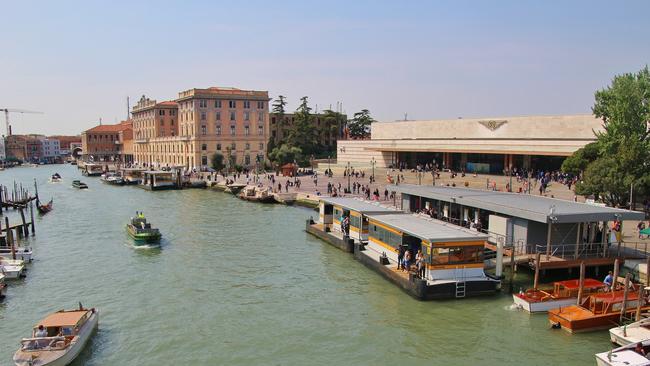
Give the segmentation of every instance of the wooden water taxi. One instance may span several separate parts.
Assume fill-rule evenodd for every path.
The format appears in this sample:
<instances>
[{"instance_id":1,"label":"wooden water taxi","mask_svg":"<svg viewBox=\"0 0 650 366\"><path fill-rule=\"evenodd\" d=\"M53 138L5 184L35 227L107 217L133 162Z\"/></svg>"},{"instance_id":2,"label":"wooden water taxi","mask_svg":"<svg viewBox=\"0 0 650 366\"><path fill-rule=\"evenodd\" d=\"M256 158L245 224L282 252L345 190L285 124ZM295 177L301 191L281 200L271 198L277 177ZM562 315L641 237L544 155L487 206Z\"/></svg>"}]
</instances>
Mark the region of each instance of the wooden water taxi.
<instances>
[{"instance_id":1,"label":"wooden water taxi","mask_svg":"<svg viewBox=\"0 0 650 366\"><path fill-rule=\"evenodd\" d=\"M646 341L633 343L611 350L611 351L595 354L597 366L650 366L650 360L647 358L650 353L650 340L644 340Z\"/></svg>"},{"instance_id":2,"label":"wooden water taxi","mask_svg":"<svg viewBox=\"0 0 650 366\"><path fill-rule=\"evenodd\" d=\"M572 333L596 330L609 328L614 324L619 324L619 321L624 300L624 290L611 291L613 292L593 294L586 298L581 305L574 305L556 309L552 309L548 311L548 317L549 321L553 327L560 327L565 330ZM631 317L635 314L638 301L641 301L641 311L649 311L650 307L643 298L639 299L639 294L637 286L633 285L635 289L628 292L625 304L625 309L624 313L626 317Z\"/></svg>"},{"instance_id":3,"label":"wooden water taxi","mask_svg":"<svg viewBox=\"0 0 650 366\"><path fill-rule=\"evenodd\" d=\"M72 185L72 187L80 189L86 189L88 188L87 184L78 180L73 180Z\"/></svg>"},{"instance_id":4,"label":"wooden water taxi","mask_svg":"<svg viewBox=\"0 0 650 366\"><path fill-rule=\"evenodd\" d=\"M21 339L21 347L14 355L13 360L16 366L62 366L70 364L79 355L98 326L99 312L95 309L85 309L80 305L79 310L61 310L48 316L32 329L32 337Z\"/></svg>"},{"instance_id":5,"label":"wooden water taxi","mask_svg":"<svg viewBox=\"0 0 650 366\"><path fill-rule=\"evenodd\" d=\"M552 289L529 289L513 295L514 304L518 307L530 313L537 313L546 312L552 309L568 306L576 304L579 288L579 279L554 282ZM584 280L583 289L583 296L587 296L591 294L605 289L606 285L602 282L589 278Z\"/></svg>"},{"instance_id":6,"label":"wooden water taxi","mask_svg":"<svg viewBox=\"0 0 650 366\"><path fill-rule=\"evenodd\" d=\"M609 329L610 338L611 342L620 346L624 346L632 343L636 343L650 339L650 319L646 318L636 322Z\"/></svg>"},{"instance_id":7,"label":"wooden water taxi","mask_svg":"<svg viewBox=\"0 0 650 366\"><path fill-rule=\"evenodd\" d=\"M136 246L139 245L150 244L159 242L162 236L158 228L152 228L150 223L148 223L146 219L142 213L138 213L135 218L131 218L130 223L126 225L126 229L128 234L132 237L134 241Z\"/></svg>"}]
</instances>

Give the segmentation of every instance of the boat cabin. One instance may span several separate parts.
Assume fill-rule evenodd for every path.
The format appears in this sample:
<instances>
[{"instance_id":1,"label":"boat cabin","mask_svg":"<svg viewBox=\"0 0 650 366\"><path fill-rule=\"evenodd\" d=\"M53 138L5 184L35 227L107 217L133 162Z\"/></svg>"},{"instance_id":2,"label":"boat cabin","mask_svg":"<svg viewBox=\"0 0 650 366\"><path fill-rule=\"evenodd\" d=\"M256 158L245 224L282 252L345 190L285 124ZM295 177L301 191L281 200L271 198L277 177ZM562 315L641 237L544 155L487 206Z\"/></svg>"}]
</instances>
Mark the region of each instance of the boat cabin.
<instances>
[{"instance_id":1,"label":"boat cabin","mask_svg":"<svg viewBox=\"0 0 650 366\"><path fill-rule=\"evenodd\" d=\"M47 347L51 349L65 349L79 332L83 324L89 319L94 310L85 310L63 311L64 310L49 315L33 328L32 339L26 339L24 345L25 349L39 349ZM37 336L41 324L46 332L46 337L41 337Z\"/></svg>"},{"instance_id":2,"label":"boat cabin","mask_svg":"<svg viewBox=\"0 0 650 366\"><path fill-rule=\"evenodd\" d=\"M580 304L585 309L589 310L592 314L604 314L617 313L621 311L623 305L624 291L621 290L617 291L591 295ZM626 310L637 308L637 303L639 299L637 291L630 291L627 296L626 305Z\"/></svg>"},{"instance_id":3,"label":"boat cabin","mask_svg":"<svg viewBox=\"0 0 650 366\"><path fill-rule=\"evenodd\" d=\"M424 255L426 264L425 278L430 281L458 278L485 278L483 257L484 247L488 235L454 225L450 223L425 217L420 215L397 213L379 215L369 215L369 233L367 249L373 250L386 255L390 262L397 263L400 246L411 252L411 263L415 263L416 254L421 250Z\"/></svg>"},{"instance_id":4,"label":"boat cabin","mask_svg":"<svg viewBox=\"0 0 650 366\"><path fill-rule=\"evenodd\" d=\"M554 283L553 292L553 296L557 298L564 298L577 297L579 290L580 284L578 279L574 279L572 280L559 281ZM583 284L583 290L585 294L593 293L605 288L606 286L603 282L589 278L585 278Z\"/></svg>"},{"instance_id":5,"label":"boat cabin","mask_svg":"<svg viewBox=\"0 0 650 366\"><path fill-rule=\"evenodd\" d=\"M350 238L360 242L366 242L368 239L368 230L369 224L367 215L379 215L399 212L392 208L381 206L377 203L362 200L354 198L340 197L330 197L328 198L321 198L319 204L319 222L325 227L334 232L343 233L342 222L345 217L349 217L350 223L348 232L346 233Z\"/></svg>"},{"instance_id":6,"label":"boat cabin","mask_svg":"<svg viewBox=\"0 0 650 366\"><path fill-rule=\"evenodd\" d=\"M177 174L173 171L165 171L160 170L156 171L144 171L142 185L146 188L152 190L157 190L174 189L179 187L177 183L178 179Z\"/></svg>"}]
</instances>

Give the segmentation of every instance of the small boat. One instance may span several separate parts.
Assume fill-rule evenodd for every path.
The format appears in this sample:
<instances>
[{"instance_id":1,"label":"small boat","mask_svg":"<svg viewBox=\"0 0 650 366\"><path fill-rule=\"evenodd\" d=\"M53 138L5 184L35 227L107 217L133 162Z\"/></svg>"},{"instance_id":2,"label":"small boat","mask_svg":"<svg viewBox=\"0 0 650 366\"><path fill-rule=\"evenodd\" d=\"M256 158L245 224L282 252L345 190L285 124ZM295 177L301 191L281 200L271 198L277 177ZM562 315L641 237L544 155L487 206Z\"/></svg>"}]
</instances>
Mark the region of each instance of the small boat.
<instances>
[{"instance_id":1,"label":"small boat","mask_svg":"<svg viewBox=\"0 0 650 366\"><path fill-rule=\"evenodd\" d=\"M25 270L24 261L18 260L7 259L4 257L0 257L0 273L4 274L6 279L17 279L25 276L24 271Z\"/></svg>"},{"instance_id":2,"label":"small boat","mask_svg":"<svg viewBox=\"0 0 650 366\"><path fill-rule=\"evenodd\" d=\"M57 173L56 173L52 175L50 179L50 182L55 183L61 182L62 181L62 177Z\"/></svg>"},{"instance_id":3,"label":"small boat","mask_svg":"<svg viewBox=\"0 0 650 366\"><path fill-rule=\"evenodd\" d=\"M81 352L95 331L98 327L99 313L96 309L84 309L80 303L79 310L61 310L49 315L40 322L33 329L31 338L22 338L20 349L14 353L13 360L16 366L62 366L70 364Z\"/></svg>"},{"instance_id":4,"label":"small boat","mask_svg":"<svg viewBox=\"0 0 650 366\"><path fill-rule=\"evenodd\" d=\"M158 228L152 228L150 223L148 223L146 219L142 213L137 213L135 218L131 218L130 223L126 225L126 229L128 234L132 237L135 242L136 247L138 245L154 243L158 243L162 236Z\"/></svg>"},{"instance_id":5,"label":"small boat","mask_svg":"<svg viewBox=\"0 0 650 366\"><path fill-rule=\"evenodd\" d=\"M78 180L74 180L72 183L72 187L80 189L86 189L89 187L86 184Z\"/></svg>"},{"instance_id":6,"label":"small boat","mask_svg":"<svg viewBox=\"0 0 650 366\"><path fill-rule=\"evenodd\" d=\"M32 249L27 247L14 247L13 249L9 246L0 246L0 257L12 258L14 257L19 260L23 260L25 262L32 262Z\"/></svg>"},{"instance_id":7,"label":"small boat","mask_svg":"<svg viewBox=\"0 0 650 366\"><path fill-rule=\"evenodd\" d=\"M46 214L53 210L53 200L52 198L47 204L41 204L41 203L37 198L37 204L36 204L38 212L41 214Z\"/></svg>"},{"instance_id":8,"label":"small boat","mask_svg":"<svg viewBox=\"0 0 650 366\"><path fill-rule=\"evenodd\" d=\"M650 339L650 319L646 318L636 322L609 329L610 338L611 342L619 345L620 346L624 346L632 343L636 343Z\"/></svg>"},{"instance_id":9,"label":"small boat","mask_svg":"<svg viewBox=\"0 0 650 366\"><path fill-rule=\"evenodd\" d=\"M114 173L107 172L101 176L101 181L108 184L115 185L124 185L125 183L124 179L118 175Z\"/></svg>"},{"instance_id":10,"label":"small boat","mask_svg":"<svg viewBox=\"0 0 650 366\"><path fill-rule=\"evenodd\" d=\"M624 294L624 290L611 291L613 292L593 294L583 301L581 305L574 305L556 309L552 309L548 311L548 319L552 326L556 328L560 327L565 330L572 333L596 330L609 328L614 324L619 324L621 310L623 306ZM649 311L650 307L643 298L639 299L638 285L630 285L635 288L629 291L625 306L625 316L629 318L636 313L637 303L641 300L641 312Z\"/></svg>"},{"instance_id":11,"label":"small boat","mask_svg":"<svg viewBox=\"0 0 650 366\"><path fill-rule=\"evenodd\" d=\"M650 354L650 340L644 340L646 341L632 343L609 351L596 354L596 362L598 366L645 366L650 366L650 361L646 355ZM642 351L645 355L637 351L638 343L641 343L641 347Z\"/></svg>"},{"instance_id":12,"label":"small boat","mask_svg":"<svg viewBox=\"0 0 650 366\"><path fill-rule=\"evenodd\" d=\"M513 295L514 303L520 308L530 313L539 313L558 308L576 304L579 288L579 280L567 280L563 281L554 282L552 289L529 289ZM602 282L588 278L583 282L583 296L587 296L600 290L605 289L606 285Z\"/></svg>"},{"instance_id":13,"label":"small boat","mask_svg":"<svg viewBox=\"0 0 650 366\"><path fill-rule=\"evenodd\" d=\"M246 186L238 195L238 197L244 200L259 202L264 203L276 203L275 199L271 193L270 195L267 189L260 189L254 186Z\"/></svg>"},{"instance_id":14,"label":"small boat","mask_svg":"<svg viewBox=\"0 0 650 366\"><path fill-rule=\"evenodd\" d=\"M0 299L2 299L6 297L7 290L7 286L5 283L5 277L1 272L0 275Z\"/></svg>"}]
</instances>

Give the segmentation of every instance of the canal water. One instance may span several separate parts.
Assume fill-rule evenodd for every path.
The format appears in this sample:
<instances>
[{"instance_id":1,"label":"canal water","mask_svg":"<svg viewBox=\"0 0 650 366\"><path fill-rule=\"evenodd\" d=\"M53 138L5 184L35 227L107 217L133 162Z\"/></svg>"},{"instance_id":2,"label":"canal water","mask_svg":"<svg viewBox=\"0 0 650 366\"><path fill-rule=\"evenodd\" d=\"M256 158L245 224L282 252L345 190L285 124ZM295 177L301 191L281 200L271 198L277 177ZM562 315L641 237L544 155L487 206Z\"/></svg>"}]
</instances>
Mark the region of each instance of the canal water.
<instances>
[{"instance_id":1,"label":"canal water","mask_svg":"<svg viewBox=\"0 0 650 366\"><path fill-rule=\"evenodd\" d=\"M0 303L0 365L9 365L20 338L29 336L31 327L52 310L76 307L79 301L100 311L100 329L89 346L73 365L365 365L594 365L594 354L611 348L606 331L572 336L548 327L546 316L532 316L510 308L511 299L507 294L455 301L418 302L346 254L304 233L304 221L316 212L300 208L244 202L228 194L207 190L151 192L134 187L116 187L103 184L97 178L82 177L76 167L56 165L0 171L0 183L8 185L15 181L31 186L36 177L42 199L54 198L54 212L36 219L36 235L27 241L36 255L25 280L10 283L7 299ZM133 249L123 227L136 210L144 211L148 219L162 230L164 237L160 250ZM89 190L76 190L69 185L74 178L88 182ZM63 183L47 183L54 171L63 175Z\"/></svg>"}]
</instances>

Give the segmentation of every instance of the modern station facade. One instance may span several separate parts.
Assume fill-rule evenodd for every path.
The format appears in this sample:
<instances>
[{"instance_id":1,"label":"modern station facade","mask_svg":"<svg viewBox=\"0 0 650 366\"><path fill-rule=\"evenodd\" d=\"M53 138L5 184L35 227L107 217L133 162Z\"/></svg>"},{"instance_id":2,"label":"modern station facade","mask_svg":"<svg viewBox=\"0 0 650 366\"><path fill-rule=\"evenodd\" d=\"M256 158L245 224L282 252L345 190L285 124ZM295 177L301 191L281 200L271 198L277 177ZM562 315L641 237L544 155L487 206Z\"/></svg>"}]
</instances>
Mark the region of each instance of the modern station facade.
<instances>
[{"instance_id":1,"label":"modern station facade","mask_svg":"<svg viewBox=\"0 0 650 366\"><path fill-rule=\"evenodd\" d=\"M558 169L564 159L578 149L595 140L594 132L603 130L602 121L589 114L580 115L540 116L464 119L376 122L372 124L372 136L370 140L338 140L337 162L342 165L350 162L352 166L358 167L369 166L374 159L378 167L394 167L403 166L411 169L419 164L434 164L440 168L471 172L499 174L513 169L552 170Z\"/></svg>"}]
</instances>

